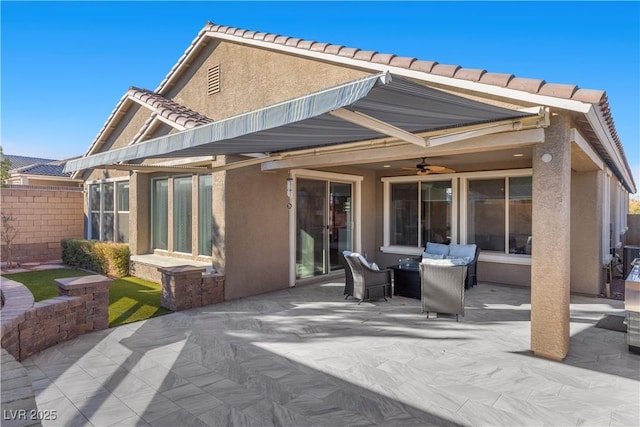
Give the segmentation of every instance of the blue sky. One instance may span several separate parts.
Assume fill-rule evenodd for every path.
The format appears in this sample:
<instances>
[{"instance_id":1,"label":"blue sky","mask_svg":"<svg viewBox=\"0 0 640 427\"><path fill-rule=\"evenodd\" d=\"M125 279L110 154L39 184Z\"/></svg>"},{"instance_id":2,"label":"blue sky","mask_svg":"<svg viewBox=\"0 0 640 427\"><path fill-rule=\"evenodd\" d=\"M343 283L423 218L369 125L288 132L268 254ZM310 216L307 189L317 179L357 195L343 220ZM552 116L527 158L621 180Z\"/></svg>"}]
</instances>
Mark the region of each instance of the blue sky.
<instances>
[{"instance_id":1,"label":"blue sky","mask_svg":"<svg viewBox=\"0 0 640 427\"><path fill-rule=\"evenodd\" d=\"M330 2L19 2L1 1L1 142L5 153L60 159L84 154L118 101L131 85L154 90L207 21L247 29L257 30L428 60L546 80L555 83L572 83L584 88L607 90L617 128L637 183L640 187L640 2L630 2Z\"/></svg>"}]
</instances>

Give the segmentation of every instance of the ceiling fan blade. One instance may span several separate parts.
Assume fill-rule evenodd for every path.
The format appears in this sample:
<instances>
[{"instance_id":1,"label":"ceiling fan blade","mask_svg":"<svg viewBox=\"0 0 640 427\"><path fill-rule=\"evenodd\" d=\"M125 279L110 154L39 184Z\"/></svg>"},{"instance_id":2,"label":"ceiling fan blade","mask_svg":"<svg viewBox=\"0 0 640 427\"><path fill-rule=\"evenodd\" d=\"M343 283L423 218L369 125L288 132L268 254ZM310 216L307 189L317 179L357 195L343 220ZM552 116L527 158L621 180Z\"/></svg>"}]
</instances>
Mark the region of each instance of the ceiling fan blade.
<instances>
[{"instance_id":1,"label":"ceiling fan blade","mask_svg":"<svg viewBox=\"0 0 640 427\"><path fill-rule=\"evenodd\" d=\"M430 170L433 172L438 172L442 170L446 170L447 168L443 166L433 165L429 165L425 167L427 168L426 169Z\"/></svg>"},{"instance_id":2,"label":"ceiling fan blade","mask_svg":"<svg viewBox=\"0 0 640 427\"><path fill-rule=\"evenodd\" d=\"M450 174L455 173L455 170L443 167L437 167L439 168L435 170L431 168L430 167L430 171L431 173L446 174Z\"/></svg>"}]
</instances>

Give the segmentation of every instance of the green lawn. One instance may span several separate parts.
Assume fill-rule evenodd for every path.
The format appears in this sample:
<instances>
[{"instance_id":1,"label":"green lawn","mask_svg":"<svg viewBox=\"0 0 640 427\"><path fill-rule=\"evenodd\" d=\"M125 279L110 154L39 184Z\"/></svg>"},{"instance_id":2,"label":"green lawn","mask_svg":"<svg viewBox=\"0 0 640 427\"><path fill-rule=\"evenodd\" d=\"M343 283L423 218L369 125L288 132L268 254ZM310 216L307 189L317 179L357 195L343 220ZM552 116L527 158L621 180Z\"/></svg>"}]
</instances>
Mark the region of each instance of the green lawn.
<instances>
[{"instance_id":1,"label":"green lawn","mask_svg":"<svg viewBox=\"0 0 640 427\"><path fill-rule=\"evenodd\" d=\"M169 313L170 311L160 306L161 298L161 285L134 277L125 277L114 280L109 289L109 323L111 327L133 322ZM23 284L33 293L36 302L58 296L58 288L53 279L59 278L74 277L92 274L84 271L71 269L54 269L50 270L35 271L3 275L7 278Z\"/></svg>"}]
</instances>

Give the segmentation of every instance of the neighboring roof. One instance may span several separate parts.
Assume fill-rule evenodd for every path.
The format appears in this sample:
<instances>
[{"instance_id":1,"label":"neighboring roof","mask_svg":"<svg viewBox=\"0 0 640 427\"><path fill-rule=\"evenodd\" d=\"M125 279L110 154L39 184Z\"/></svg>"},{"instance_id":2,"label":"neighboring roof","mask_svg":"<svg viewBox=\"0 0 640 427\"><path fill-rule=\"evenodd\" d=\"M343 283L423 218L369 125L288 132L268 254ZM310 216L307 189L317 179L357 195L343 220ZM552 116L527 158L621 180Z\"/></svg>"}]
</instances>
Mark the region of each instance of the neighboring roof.
<instances>
[{"instance_id":1,"label":"neighboring roof","mask_svg":"<svg viewBox=\"0 0 640 427\"><path fill-rule=\"evenodd\" d=\"M293 150L377 139L396 134L400 138L416 138L416 144L428 145L424 139L415 137L415 133L419 133L512 120L517 120L537 114L503 108L464 98L385 73L380 73L274 105L184 131L92 155L68 163L68 170L86 169L126 161L157 157L181 157L257 153L277 153Z\"/></svg>"},{"instance_id":2,"label":"neighboring roof","mask_svg":"<svg viewBox=\"0 0 640 427\"><path fill-rule=\"evenodd\" d=\"M54 159L48 159L31 157L15 155L3 154L3 158L9 159L11 168L11 171L25 167L40 164L54 162Z\"/></svg>"},{"instance_id":3,"label":"neighboring roof","mask_svg":"<svg viewBox=\"0 0 640 427\"><path fill-rule=\"evenodd\" d=\"M10 171L12 175L33 175L59 177L67 177L71 176L71 172L64 172L65 165L70 160L76 159L77 157L61 160L45 159L12 155L4 155L3 157L8 158L11 162L11 167ZM16 167L15 165L22 165Z\"/></svg>"},{"instance_id":4,"label":"neighboring roof","mask_svg":"<svg viewBox=\"0 0 640 427\"><path fill-rule=\"evenodd\" d=\"M199 113L177 103L172 100L168 99L157 93L147 90L131 86L127 95L140 101L155 110L155 113L176 124L185 128L192 128L204 124L213 122L213 119Z\"/></svg>"}]
</instances>

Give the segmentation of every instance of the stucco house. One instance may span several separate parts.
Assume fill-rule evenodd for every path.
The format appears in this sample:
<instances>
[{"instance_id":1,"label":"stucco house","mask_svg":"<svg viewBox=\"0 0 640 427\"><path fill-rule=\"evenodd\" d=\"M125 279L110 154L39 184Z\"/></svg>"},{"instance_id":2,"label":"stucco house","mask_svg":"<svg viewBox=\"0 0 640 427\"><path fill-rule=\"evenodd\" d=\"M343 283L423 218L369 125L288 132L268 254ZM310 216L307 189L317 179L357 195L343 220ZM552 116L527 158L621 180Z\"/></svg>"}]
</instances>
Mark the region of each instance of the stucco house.
<instances>
[{"instance_id":1,"label":"stucco house","mask_svg":"<svg viewBox=\"0 0 640 427\"><path fill-rule=\"evenodd\" d=\"M343 274L338 253L346 249L362 252L382 266L396 264L400 258L419 254L427 241L475 243L482 249L478 264L478 280L531 287L532 321L531 347L535 354L556 359L566 357L569 344L569 293L576 292L597 295L604 285L604 266L625 232L628 194L637 190L612 118L605 92L430 61L207 23L155 91L131 87L123 96L83 157L67 163L67 169L86 182L86 238L129 242L136 274L147 275L158 260L212 265L225 274L225 299L233 299L280 289L302 282Z\"/></svg>"}]
</instances>

